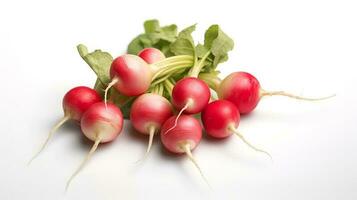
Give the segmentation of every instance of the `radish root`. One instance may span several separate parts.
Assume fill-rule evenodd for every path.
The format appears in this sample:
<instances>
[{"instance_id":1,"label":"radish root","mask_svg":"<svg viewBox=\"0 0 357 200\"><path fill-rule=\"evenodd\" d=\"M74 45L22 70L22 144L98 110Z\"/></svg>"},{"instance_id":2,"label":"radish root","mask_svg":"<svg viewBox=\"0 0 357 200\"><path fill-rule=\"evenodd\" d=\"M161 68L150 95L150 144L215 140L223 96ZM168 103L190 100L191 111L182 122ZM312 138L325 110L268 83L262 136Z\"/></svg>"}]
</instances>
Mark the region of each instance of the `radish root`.
<instances>
[{"instance_id":1,"label":"radish root","mask_svg":"<svg viewBox=\"0 0 357 200\"><path fill-rule=\"evenodd\" d=\"M68 180L67 183L66 187L66 191L67 191L70 185L70 184L77 174L80 172L87 162L91 157L96 150L98 146L101 141L101 138L97 138L95 142L89 152L85 158L81 163L79 167L77 169L71 176Z\"/></svg>"},{"instance_id":2,"label":"radish root","mask_svg":"<svg viewBox=\"0 0 357 200\"><path fill-rule=\"evenodd\" d=\"M54 126L50 131L45 141L40 148L36 154L32 157L28 163L29 166L35 158L44 150L53 134L67 121L70 119L70 115L65 115L64 117L60 119L60 121L56 124Z\"/></svg>"},{"instance_id":3,"label":"radish root","mask_svg":"<svg viewBox=\"0 0 357 200\"><path fill-rule=\"evenodd\" d=\"M229 128L229 130L230 130L236 135L247 145L251 148L258 152L264 153L265 154L270 157L270 158L273 162L273 159L271 155L266 151L260 149L256 147L246 140L243 135L238 132L232 124Z\"/></svg>"},{"instance_id":4,"label":"radish root","mask_svg":"<svg viewBox=\"0 0 357 200\"><path fill-rule=\"evenodd\" d=\"M188 100L185 106L181 109L176 118L175 121L174 125L165 132L163 134L165 135L172 130L177 126L178 120L179 118L186 109L193 104L193 100L191 98L189 99Z\"/></svg>"},{"instance_id":5,"label":"radish root","mask_svg":"<svg viewBox=\"0 0 357 200\"><path fill-rule=\"evenodd\" d=\"M135 162L138 163L146 159L150 151L152 144L154 136L156 130L154 126L150 126L149 129L149 139L147 149L145 154L142 158Z\"/></svg>"},{"instance_id":6,"label":"radish root","mask_svg":"<svg viewBox=\"0 0 357 200\"><path fill-rule=\"evenodd\" d=\"M207 185L211 188L211 187L208 181L204 175L201 169L196 160L192 154L190 145L189 143L185 143L181 145L181 149L183 149L190 160L195 166L198 170L201 176Z\"/></svg>"},{"instance_id":7,"label":"radish root","mask_svg":"<svg viewBox=\"0 0 357 200\"><path fill-rule=\"evenodd\" d=\"M152 125L149 129L149 140L148 145L144 158L146 158L150 150L152 145L153 139L155 132L155 127L153 126Z\"/></svg>"},{"instance_id":8,"label":"radish root","mask_svg":"<svg viewBox=\"0 0 357 200\"><path fill-rule=\"evenodd\" d=\"M107 95L110 88L116 84L119 80L118 78L114 78L108 85L105 90L104 93L104 102L107 109Z\"/></svg>"},{"instance_id":9,"label":"radish root","mask_svg":"<svg viewBox=\"0 0 357 200\"><path fill-rule=\"evenodd\" d=\"M300 96L288 93L284 91L274 91L270 92L266 91L262 91L260 96L262 97L267 96L285 96L291 98L297 99L299 100L312 101L316 101L325 100L336 96L336 94L331 95L329 96L317 98L312 98Z\"/></svg>"}]
</instances>

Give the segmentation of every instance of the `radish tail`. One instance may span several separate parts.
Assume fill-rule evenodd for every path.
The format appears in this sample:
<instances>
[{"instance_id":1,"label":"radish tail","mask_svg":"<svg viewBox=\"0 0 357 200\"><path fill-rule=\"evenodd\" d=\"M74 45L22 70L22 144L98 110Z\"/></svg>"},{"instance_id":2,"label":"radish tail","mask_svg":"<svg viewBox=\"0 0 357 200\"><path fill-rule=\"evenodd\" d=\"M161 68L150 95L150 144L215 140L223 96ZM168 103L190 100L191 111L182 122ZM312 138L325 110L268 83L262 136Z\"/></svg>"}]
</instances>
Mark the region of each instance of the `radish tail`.
<instances>
[{"instance_id":1,"label":"radish tail","mask_svg":"<svg viewBox=\"0 0 357 200\"><path fill-rule=\"evenodd\" d=\"M32 157L28 163L29 166L33 160L44 150L53 134L67 121L71 118L70 117L69 115L66 115L56 124L55 125L50 131L45 141L42 145L38 152Z\"/></svg>"},{"instance_id":2,"label":"radish tail","mask_svg":"<svg viewBox=\"0 0 357 200\"><path fill-rule=\"evenodd\" d=\"M108 85L105 90L104 95L104 102L107 109L107 96L109 89L119 81L119 79L118 78L114 78Z\"/></svg>"},{"instance_id":3,"label":"radish tail","mask_svg":"<svg viewBox=\"0 0 357 200\"><path fill-rule=\"evenodd\" d=\"M175 121L174 125L165 132L162 134L165 135L172 130L177 126L177 123L179 118L186 109L193 104L193 100L191 99L189 99L184 107L181 109L176 118Z\"/></svg>"},{"instance_id":4,"label":"radish tail","mask_svg":"<svg viewBox=\"0 0 357 200\"><path fill-rule=\"evenodd\" d=\"M228 128L236 135L247 145L251 148L258 152L264 153L265 154L270 157L270 158L273 162L273 159L271 155L267 152L256 147L246 140L243 135L242 135L232 126Z\"/></svg>"},{"instance_id":5,"label":"radish tail","mask_svg":"<svg viewBox=\"0 0 357 200\"><path fill-rule=\"evenodd\" d=\"M67 191L69 187L71 182L75 177L82 169L87 162L91 157L96 150L101 140L99 137L95 142L94 144L85 158L81 163L79 167L77 169L71 176L68 180L67 183L66 187L66 191Z\"/></svg>"},{"instance_id":6,"label":"radish tail","mask_svg":"<svg viewBox=\"0 0 357 200\"><path fill-rule=\"evenodd\" d=\"M192 156L190 145L189 143L185 143L180 147L183 149L190 160L195 166L198 170L201 176L206 183L209 187L210 189L211 187L208 181L204 175L201 169L193 155Z\"/></svg>"},{"instance_id":7,"label":"radish tail","mask_svg":"<svg viewBox=\"0 0 357 200\"><path fill-rule=\"evenodd\" d=\"M154 136L156 130L154 126L150 126L149 131L149 139L147 149L145 155L143 156L144 157L136 161L136 163L138 163L146 159L150 151L152 144Z\"/></svg>"},{"instance_id":8,"label":"radish tail","mask_svg":"<svg viewBox=\"0 0 357 200\"><path fill-rule=\"evenodd\" d=\"M146 152L144 158L146 158L150 150L152 145L153 139L155 132L155 127L151 126L150 129L149 136L149 140Z\"/></svg>"},{"instance_id":9,"label":"radish tail","mask_svg":"<svg viewBox=\"0 0 357 200\"><path fill-rule=\"evenodd\" d=\"M271 91L273 92L262 91L261 93L261 97L268 96L285 96L291 98L297 99L299 100L312 101L316 101L325 100L336 96L336 94L331 95L329 96L317 98L313 98L305 97L300 96L288 93L284 91Z\"/></svg>"}]
</instances>

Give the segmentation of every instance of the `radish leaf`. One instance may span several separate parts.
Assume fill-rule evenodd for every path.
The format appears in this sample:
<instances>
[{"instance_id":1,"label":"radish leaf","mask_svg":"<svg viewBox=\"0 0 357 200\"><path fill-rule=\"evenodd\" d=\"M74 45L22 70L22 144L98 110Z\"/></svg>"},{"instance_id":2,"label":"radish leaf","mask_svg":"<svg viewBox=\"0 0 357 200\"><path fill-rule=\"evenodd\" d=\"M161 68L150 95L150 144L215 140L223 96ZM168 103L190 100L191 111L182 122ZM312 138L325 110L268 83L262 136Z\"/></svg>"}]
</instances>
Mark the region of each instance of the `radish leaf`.
<instances>
[{"instance_id":1,"label":"radish leaf","mask_svg":"<svg viewBox=\"0 0 357 200\"><path fill-rule=\"evenodd\" d=\"M212 65L208 68L215 69L219 63L225 62L228 58L228 52L232 50L234 46L234 43L232 39L222 31L218 25L211 25L207 30L205 34L204 45L205 49L210 50L212 54L208 57L212 60ZM204 48L200 47L199 47L201 51Z\"/></svg>"},{"instance_id":2,"label":"radish leaf","mask_svg":"<svg viewBox=\"0 0 357 200\"><path fill-rule=\"evenodd\" d=\"M178 36L175 42L173 42L170 46L171 51L176 55L191 55L195 56L196 52L195 51L195 47L193 39L191 35L194 30L196 25L192 25L192 26L186 28L181 31Z\"/></svg>"},{"instance_id":3,"label":"radish leaf","mask_svg":"<svg viewBox=\"0 0 357 200\"><path fill-rule=\"evenodd\" d=\"M143 49L148 47L152 47L156 48L160 50L167 56L172 56L173 54L170 50L169 45L176 40L177 36L177 26L173 24L168 26L165 26L161 27L158 20L148 20L144 22L144 28L145 32L141 34L136 37L130 42L128 46L127 51L129 54L137 54Z\"/></svg>"}]
</instances>

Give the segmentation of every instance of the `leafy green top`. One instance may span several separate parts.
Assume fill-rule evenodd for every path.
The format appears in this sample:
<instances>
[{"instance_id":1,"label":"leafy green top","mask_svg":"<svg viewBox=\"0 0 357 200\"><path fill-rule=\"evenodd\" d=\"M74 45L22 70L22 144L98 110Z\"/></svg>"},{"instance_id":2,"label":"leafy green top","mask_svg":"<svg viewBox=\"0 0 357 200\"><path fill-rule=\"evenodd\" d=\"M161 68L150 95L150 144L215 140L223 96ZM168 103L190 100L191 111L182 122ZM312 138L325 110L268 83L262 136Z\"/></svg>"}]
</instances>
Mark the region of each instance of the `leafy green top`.
<instances>
[{"instance_id":1,"label":"leafy green top","mask_svg":"<svg viewBox=\"0 0 357 200\"><path fill-rule=\"evenodd\" d=\"M160 26L159 21L155 20L148 20L144 22L144 33L141 33L130 42L127 49L127 53L132 54L136 54L143 49L149 47L153 47L161 50L167 57L178 56L173 58L167 59L178 63L181 59L181 64L176 66L172 63L165 68L162 75L152 81L151 92L156 92L170 99L171 95L171 91L175 82L186 76L193 76L201 78L208 83L210 87L215 88L219 82L218 73L216 69L218 64L224 62L228 59L228 52L232 50L234 46L234 42L228 35L224 33L218 25L212 25L206 30L203 44L197 43L196 45L192 35L196 28L196 24L189 26L178 33L176 25ZM97 79L94 87L101 95L110 81L110 68L113 58L107 51L96 50L90 53L85 45L79 44L77 48L80 55L96 74ZM125 117L129 117L130 108L132 103L136 97L129 97L119 94L116 90L112 88L109 95L110 100L121 108ZM187 55L191 56L191 62L192 66L182 66L182 62L181 58L186 57L182 55ZM192 65L192 56L194 59Z\"/></svg>"}]
</instances>

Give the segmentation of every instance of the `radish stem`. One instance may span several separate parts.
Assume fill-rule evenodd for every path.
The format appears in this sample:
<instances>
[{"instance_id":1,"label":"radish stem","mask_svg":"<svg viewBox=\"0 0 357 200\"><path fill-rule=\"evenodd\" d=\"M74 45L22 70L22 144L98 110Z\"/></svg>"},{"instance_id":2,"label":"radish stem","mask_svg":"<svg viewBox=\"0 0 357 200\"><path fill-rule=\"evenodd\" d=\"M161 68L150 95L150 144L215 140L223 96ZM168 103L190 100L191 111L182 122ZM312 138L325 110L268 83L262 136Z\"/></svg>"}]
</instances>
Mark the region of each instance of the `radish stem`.
<instances>
[{"instance_id":1,"label":"radish stem","mask_svg":"<svg viewBox=\"0 0 357 200\"><path fill-rule=\"evenodd\" d=\"M50 139L54 133L55 132L57 131L59 127L61 127L64 123L70 119L70 115L68 114L67 114L62 118L61 119L56 125L55 123L55 125L50 131L45 141L37 153L32 157L28 163L29 166L33 160L42 152L48 143Z\"/></svg>"},{"instance_id":2,"label":"radish stem","mask_svg":"<svg viewBox=\"0 0 357 200\"><path fill-rule=\"evenodd\" d=\"M164 68L162 68L155 72L154 77L153 75L152 80L154 80L158 78L174 72L175 72L180 69L184 68L188 68L192 66L192 61L183 61L179 62L173 63Z\"/></svg>"},{"instance_id":3,"label":"radish stem","mask_svg":"<svg viewBox=\"0 0 357 200\"><path fill-rule=\"evenodd\" d=\"M209 50L202 58L200 61L198 61L197 65L194 65L192 69L191 67L191 71L189 72L189 76L197 78L200 72L204 66L204 63L205 61L211 53Z\"/></svg>"},{"instance_id":4,"label":"radish stem","mask_svg":"<svg viewBox=\"0 0 357 200\"><path fill-rule=\"evenodd\" d=\"M167 68L168 65L172 65L172 63L180 61L188 61L192 62L193 58L192 56L186 55L179 55L181 56L176 56L170 57L165 59L149 65L153 69L154 73L163 68Z\"/></svg>"},{"instance_id":5,"label":"radish stem","mask_svg":"<svg viewBox=\"0 0 357 200\"><path fill-rule=\"evenodd\" d=\"M215 91L217 91L219 86L221 82L221 80L217 75L208 73L200 73L198 77L202 80L206 82L209 86L211 88Z\"/></svg>"}]
</instances>

